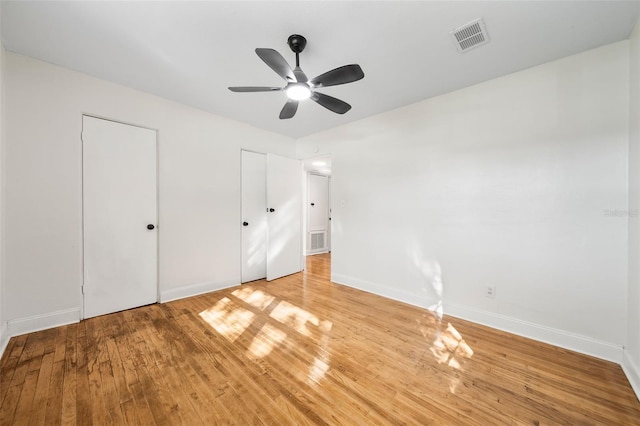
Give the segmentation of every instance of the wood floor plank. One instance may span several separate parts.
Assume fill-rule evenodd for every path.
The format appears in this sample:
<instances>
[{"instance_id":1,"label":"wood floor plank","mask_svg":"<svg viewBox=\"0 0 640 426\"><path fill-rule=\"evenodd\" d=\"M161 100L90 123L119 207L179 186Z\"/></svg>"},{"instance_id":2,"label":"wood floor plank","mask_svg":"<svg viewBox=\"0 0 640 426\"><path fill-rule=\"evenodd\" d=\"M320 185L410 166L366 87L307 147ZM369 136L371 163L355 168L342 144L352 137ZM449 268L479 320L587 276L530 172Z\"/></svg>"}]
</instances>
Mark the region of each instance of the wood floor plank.
<instances>
[{"instance_id":1,"label":"wood floor plank","mask_svg":"<svg viewBox=\"0 0 640 426\"><path fill-rule=\"evenodd\" d=\"M89 403L91 407L91 420L92 424L107 424L110 417L110 411L113 410L120 410L120 407L114 407L108 408L105 401L102 387L109 385L102 382L102 378L100 372L100 357L103 334L99 322L99 318L94 321L86 321L86 363L89 394L82 395L84 399L89 395Z\"/></svg>"},{"instance_id":2,"label":"wood floor plank","mask_svg":"<svg viewBox=\"0 0 640 426\"><path fill-rule=\"evenodd\" d=\"M77 359L78 329L78 325L74 324L67 326L67 333L65 341L65 347L64 370L62 388L61 424L66 425L71 425L76 424L77 402L77 382L76 382L78 366ZM55 423L55 418L50 420Z\"/></svg>"},{"instance_id":3,"label":"wood floor plank","mask_svg":"<svg viewBox=\"0 0 640 426\"><path fill-rule=\"evenodd\" d=\"M37 390L36 386L40 370L43 366L42 364L44 353L44 339L43 332L38 332L30 335L27 341L27 350L23 352L24 359L23 362L27 363L26 373L23 377L23 381L19 384L21 388L12 422L13 424L28 425L34 408L34 398Z\"/></svg>"},{"instance_id":4,"label":"wood floor plank","mask_svg":"<svg viewBox=\"0 0 640 426\"><path fill-rule=\"evenodd\" d=\"M218 398L223 387L220 382L225 379L224 375L215 367L220 364L215 358L193 346L189 352L184 363L179 364L182 371L183 375L193 389L191 395L194 405L198 410L205 424L218 424L223 423L228 416L228 412L221 406L221 402ZM182 329L188 332L189 328L189 323L183 316L175 320L184 327Z\"/></svg>"},{"instance_id":5,"label":"wood floor plank","mask_svg":"<svg viewBox=\"0 0 640 426\"><path fill-rule=\"evenodd\" d=\"M0 406L1 408L8 393L14 376L17 370L18 363L22 355L28 335L23 335L11 339L5 350L5 354L0 363Z\"/></svg>"},{"instance_id":6,"label":"wood floor plank","mask_svg":"<svg viewBox=\"0 0 640 426\"><path fill-rule=\"evenodd\" d=\"M118 360L111 357L108 347L109 335L108 330L105 326L105 318L101 317L97 323L101 331L101 338L98 347L99 352L98 359L98 365L101 383L100 389L105 406L107 410L108 420L108 424L124 424L125 414L122 409L128 406L123 404L119 396L113 371L112 362L117 362Z\"/></svg>"},{"instance_id":7,"label":"wood floor plank","mask_svg":"<svg viewBox=\"0 0 640 426\"><path fill-rule=\"evenodd\" d=\"M55 345L52 369L47 397L44 424L57 424L61 422L62 414L64 369L64 363L66 355L66 337L69 327L59 327L54 341Z\"/></svg>"},{"instance_id":8,"label":"wood floor plank","mask_svg":"<svg viewBox=\"0 0 640 426\"><path fill-rule=\"evenodd\" d=\"M127 349L122 340L118 341L116 339L122 335L122 319L118 316L105 316L101 318L101 324L105 331L106 340L105 342L111 369L111 375L115 389L115 394L120 405L124 417L123 422L129 424L140 424L133 396L128 384L132 382L137 382L137 377L133 368L127 362L126 355L123 361L119 344L123 346L121 349L126 354Z\"/></svg>"},{"instance_id":9,"label":"wood floor plank","mask_svg":"<svg viewBox=\"0 0 640 426\"><path fill-rule=\"evenodd\" d=\"M134 356L139 383L134 386L138 401L144 396L154 420L153 424L167 425L184 423L180 413L174 409L175 405L172 396L166 387L162 374L158 375L158 371L154 357L145 340L144 329L152 326L149 315L146 310L129 311L131 317L126 323L127 334L130 338L129 343L130 353Z\"/></svg>"},{"instance_id":10,"label":"wood floor plank","mask_svg":"<svg viewBox=\"0 0 640 426\"><path fill-rule=\"evenodd\" d=\"M148 366L150 374L156 377L161 376L163 387L171 392L173 400L179 402L171 405L171 410L177 412L185 424L197 424L202 422L200 415L195 409L191 395L192 389L188 382L183 381L178 371L184 355L175 347L180 342L171 336L177 336L177 332L171 333L170 329L175 327L175 323L167 320L162 316L161 307L155 307L158 308L149 310L150 316L153 326L140 330L143 334L147 352L153 354L153 363ZM165 348L160 351L156 348Z\"/></svg>"},{"instance_id":11,"label":"wood floor plank","mask_svg":"<svg viewBox=\"0 0 640 426\"><path fill-rule=\"evenodd\" d=\"M404 424L467 425L520 424L640 425L640 404L619 365L451 317L440 317L428 311L330 282L330 254L307 257L307 271L270 282L260 280L248 284L160 305L152 305L82 321L78 324L12 338L0 363L0 425L29 424L207 425L214 424L263 425L389 425Z\"/></svg>"},{"instance_id":12,"label":"wood floor plank","mask_svg":"<svg viewBox=\"0 0 640 426\"><path fill-rule=\"evenodd\" d=\"M122 362L122 369L120 383L121 389L120 393L126 405L123 410L125 414L128 424L151 425L156 423L150 406L140 380L147 380L147 374L146 367L137 356L138 354L133 348L133 338L132 334L127 327L127 323L130 319L130 312L126 312L118 318L117 324L111 324L114 328L114 343L117 348L117 353L114 357L119 356ZM134 413L130 413L129 408L132 404ZM145 389L152 394L153 389ZM130 396L131 400L126 399Z\"/></svg>"},{"instance_id":13,"label":"wood floor plank","mask_svg":"<svg viewBox=\"0 0 640 426\"><path fill-rule=\"evenodd\" d=\"M43 424L46 416L46 405L49 394L57 392L57 389L50 389L51 380L51 376L53 369L53 362L55 355L53 352L43 353L43 355L40 366L37 374L37 378L33 400L33 408L30 414L29 424L34 425Z\"/></svg>"}]
</instances>

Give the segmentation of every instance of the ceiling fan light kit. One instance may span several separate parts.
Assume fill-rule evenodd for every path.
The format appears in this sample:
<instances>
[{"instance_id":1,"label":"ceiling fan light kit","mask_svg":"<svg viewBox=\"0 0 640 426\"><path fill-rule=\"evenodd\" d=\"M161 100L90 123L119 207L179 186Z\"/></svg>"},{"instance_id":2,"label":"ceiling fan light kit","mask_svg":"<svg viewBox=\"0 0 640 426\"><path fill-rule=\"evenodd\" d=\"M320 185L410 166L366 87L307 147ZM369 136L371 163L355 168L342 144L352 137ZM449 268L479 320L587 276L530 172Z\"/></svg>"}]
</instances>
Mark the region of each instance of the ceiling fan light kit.
<instances>
[{"instance_id":1,"label":"ceiling fan light kit","mask_svg":"<svg viewBox=\"0 0 640 426\"><path fill-rule=\"evenodd\" d=\"M290 48L296 55L296 66L292 69L284 58L275 49L257 48L256 53L268 66L284 79L287 84L283 87L271 87L253 86L229 87L230 91L243 93L256 92L285 91L288 99L280 113L279 119L291 119L296 113L300 100L310 99L333 112L343 114L350 110L351 106L344 101L316 91L317 88L339 85L353 82L363 78L364 74L360 66L356 64L346 65L329 71L309 80L300 67L299 56L306 46L307 41L303 36L295 34L288 37L288 44Z\"/></svg>"},{"instance_id":2,"label":"ceiling fan light kit","mask_svg":"<svg viewBox=\"0 0 640 426\"><path fill-rule=\"evenodd\" d=\"M311 95L311 90L307 84L303 83L294 83L288 85L286 89L286 93L289 98L293 100L299 100L297 101L308 99Z\"/></svg>"}]
</instances>

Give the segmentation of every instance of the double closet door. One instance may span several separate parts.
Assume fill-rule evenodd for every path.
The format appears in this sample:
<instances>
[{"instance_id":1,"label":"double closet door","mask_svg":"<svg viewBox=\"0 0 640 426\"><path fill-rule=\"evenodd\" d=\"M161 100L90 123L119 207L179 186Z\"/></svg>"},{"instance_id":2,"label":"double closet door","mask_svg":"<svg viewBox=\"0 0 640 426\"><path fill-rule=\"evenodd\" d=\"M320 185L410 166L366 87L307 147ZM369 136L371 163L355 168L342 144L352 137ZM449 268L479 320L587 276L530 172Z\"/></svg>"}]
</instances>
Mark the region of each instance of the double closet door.
<instances>
[{"instance_id":1,"label":"double closet door","mask_svg":"<svg viewBox=\"0 0 640 426\"><path fill-rule=\"evenodd\" d=\"M247 282L265 278L270 281L303 270L302 241L302 171L300 161L275 155L242 151L242 259L241 282Z\"/></svg>"}]
</instances>

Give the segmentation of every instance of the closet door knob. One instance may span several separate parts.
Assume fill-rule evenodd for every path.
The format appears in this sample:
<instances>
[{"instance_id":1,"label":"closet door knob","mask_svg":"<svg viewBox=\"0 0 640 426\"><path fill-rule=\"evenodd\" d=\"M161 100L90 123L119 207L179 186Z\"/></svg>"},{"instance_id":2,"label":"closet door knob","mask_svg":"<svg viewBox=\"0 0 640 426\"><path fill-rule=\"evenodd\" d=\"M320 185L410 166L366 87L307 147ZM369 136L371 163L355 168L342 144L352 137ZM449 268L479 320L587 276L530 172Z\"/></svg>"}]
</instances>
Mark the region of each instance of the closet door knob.
<instances>
[{"instance_id":1,"label":"closet door knob","mask_svg":"<svg viewBox=\"0 0 640 426\"><path fill-rule=\"evenodd\" d=\"M245 221L245 222L242 223L242 225L246 227L247 225L248 227L249 223Z\"/></svg>"},{"instance_id":2,"label":"closet door knob","mask_svg":"<svg viewBox=\"0 0 640 426\"><path fill-rule=\"evenodd\" d=\"M147 227L148 230L152 230L156 227L152 224L148 224Z\"/></svg>"},{"instance_id":3,"label":"closet door knob","mask_svg":"<svg viewBox=\"0 0 640 426\"><path fill-rule=\"evenodd\" d=\"M273 212L276 210L273 208L269 208L269 212Z\"/></svg>"}]
</instances>

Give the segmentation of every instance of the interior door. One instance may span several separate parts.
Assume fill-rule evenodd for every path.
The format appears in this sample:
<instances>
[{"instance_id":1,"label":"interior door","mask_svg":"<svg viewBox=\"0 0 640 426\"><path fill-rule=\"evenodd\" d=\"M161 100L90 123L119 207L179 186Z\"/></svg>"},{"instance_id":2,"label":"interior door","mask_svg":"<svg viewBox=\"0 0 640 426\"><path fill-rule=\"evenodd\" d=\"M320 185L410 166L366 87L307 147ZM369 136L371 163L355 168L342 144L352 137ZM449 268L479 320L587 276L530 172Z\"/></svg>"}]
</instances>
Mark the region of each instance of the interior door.
<instances>
[{"instance_id":1,"label":"interior door","mask_svg":"<svg viewBox=\"0 0 640 426\"><path fill-rule=\"evenodd\" d=\"M243 283L265 278L267 269L267 249L266 245L267 231L266 196L266 155L247 151L242 151L242 231L242 259L241 282Z\"/></svg>"},{"instance_id":2,"label":"interior door","mask_svg":"<svg viewBox=\"0 0 640 426\"><path fill-rule=\"evenodd\" d=\"M272 280L301 271L302 265L302 171L301 163L297 160L270 154L267 155L267 280Z\"/></svg>"},{"instance_id":3,"label":"interior door","mask_svg":"<svg viewBox=\"0 0 640 426\"><path fill-rule=\"evenodd\" d=\"M87 318L157 302L157 200L156 177L156 131L87 116L83 116L83 213L84 247L84 317Z\"/></svg>"}]
</instances>

